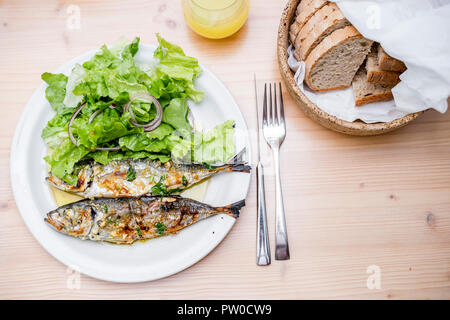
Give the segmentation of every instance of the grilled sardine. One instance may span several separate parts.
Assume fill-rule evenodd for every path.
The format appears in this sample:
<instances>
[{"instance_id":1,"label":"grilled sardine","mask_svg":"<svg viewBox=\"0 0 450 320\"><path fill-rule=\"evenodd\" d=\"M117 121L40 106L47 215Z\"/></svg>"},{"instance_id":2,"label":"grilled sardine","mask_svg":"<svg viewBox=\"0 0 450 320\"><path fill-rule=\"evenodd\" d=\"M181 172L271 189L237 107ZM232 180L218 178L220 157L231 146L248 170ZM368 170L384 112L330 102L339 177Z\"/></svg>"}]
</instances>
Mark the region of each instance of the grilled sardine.
<instances>
[{"instance_id":1,"label":"grilled sardine","mask_svg":"<svg viewBox=\"0 0 450 320\"><path fill-rule=\"evenodd\" d=\"M67 183L55 176L50 172L46 180L53 186L61 190L79 195L85 198L108 197L108 198L131 197L137 197L148 194L152 194L152 188L158 184L168 191L181 191L221 171L228 171L249 172L252 168L238 159L240 153L227 164L219 166L213 166L202 164L177 164L170 161L162 165L159 161L147 160L124 160L112 161L105 166L95 162L91 162L83 166L78 173L78 182L76 186L71 185Z\"/></svg>"},{"instance_id":2,"label":"grilled sardine","mask_svg":"<svg viewBox=\"0 0 450 320\"><path fill-rule=\"evenodd\" d=\"M224 207L213 207L197 201L177 196L163 197L145 196L138 198L121 198L117 199L101 198L92 200L86 199L57 208L47 214L45 221L59 232L85 240L104 241L119 244L130 244L138 240L145 240L175 233L199 221L221 213L237 218L240 210L245 204L245 199Z\"/></svg>"}]
</instances>

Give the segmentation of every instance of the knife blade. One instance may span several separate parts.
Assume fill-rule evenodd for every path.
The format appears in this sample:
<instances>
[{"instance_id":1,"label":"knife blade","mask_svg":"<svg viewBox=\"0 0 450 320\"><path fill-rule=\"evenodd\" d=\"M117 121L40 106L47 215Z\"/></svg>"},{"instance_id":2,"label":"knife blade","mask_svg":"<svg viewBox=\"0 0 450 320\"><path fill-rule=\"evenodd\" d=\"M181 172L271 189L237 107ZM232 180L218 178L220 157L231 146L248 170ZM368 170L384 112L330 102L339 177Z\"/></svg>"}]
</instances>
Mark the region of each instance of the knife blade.
<instances>
[{"instance_id":1,"label":"knife blade","mask_svg":"<svg viewBox=\"0 0 450 320\"><path fill-rule=\"evenodd\" d=\"M256 109L257 131L257 165L256 169L257 193L257 258L256 260L258 266L263 266L271 264L271 257L267 224L266 207L265 199L264 176L263 167L260 160L260 126L257 93L256 73L254 76L255 104Z\"/></svg>"}]
</instances>

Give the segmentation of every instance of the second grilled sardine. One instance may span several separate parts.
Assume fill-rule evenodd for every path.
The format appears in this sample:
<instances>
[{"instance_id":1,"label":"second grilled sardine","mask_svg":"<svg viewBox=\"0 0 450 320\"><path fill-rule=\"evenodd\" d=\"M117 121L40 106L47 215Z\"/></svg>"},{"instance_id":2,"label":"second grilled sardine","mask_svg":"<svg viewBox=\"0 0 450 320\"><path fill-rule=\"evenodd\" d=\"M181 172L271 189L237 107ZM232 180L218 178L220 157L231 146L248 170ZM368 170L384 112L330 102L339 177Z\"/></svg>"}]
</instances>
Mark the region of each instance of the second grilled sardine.
<instances>
[{"instance_id":1,"label":"second grilled sardine","mask_svg":"<svg viewBox=\"0 0 450 320\"><path fill-rule=\"evenodd\" d=\"M165 197L151 197L113 199L103 198L91 200L86 199L57 208L47 214L45 221L59 232L85 240L104 241L119 244L130 244L138 240L145 240L175 233L199 221L221 213L237 218L240 210L246 203L242 200L224 207L213 207L197 201L177 196Z\"/></svg>"}]
</instances>

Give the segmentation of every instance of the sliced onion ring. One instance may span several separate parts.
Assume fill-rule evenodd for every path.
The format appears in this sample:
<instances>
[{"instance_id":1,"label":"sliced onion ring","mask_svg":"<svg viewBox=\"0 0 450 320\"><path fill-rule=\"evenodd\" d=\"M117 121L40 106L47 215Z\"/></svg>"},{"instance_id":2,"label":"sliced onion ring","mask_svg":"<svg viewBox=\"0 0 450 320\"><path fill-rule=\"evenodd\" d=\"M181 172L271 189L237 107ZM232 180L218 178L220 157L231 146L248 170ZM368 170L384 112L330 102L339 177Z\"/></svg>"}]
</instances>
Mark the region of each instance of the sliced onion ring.
<instances>
[{"instance_id":1,"label":"sliced onion ring","mask_svg":"<svg viewBox=\"0 0 450 320\"><path fill-rule=\"evenodd\" d=\"M98 109L100 110L95 111L90 117L88 121L88 124L92 124L91 123L97 115L103 111L104 110Z\"/></svg>"},{"instance_id":2,"label":"sliced onion ring","mask_svg":"<svg viewBox=\"0 0 450 320\"><path fill-rule=\"evenodd\" d=\"M130 97L130 101L124 106L124 112L129 111L131 116L130 123L135 126L139 127L143 127L146 132L152 131L156 129L161 124L162 120L162 108L158 100L150 94L141 92L133 95ZM154 119L150 122L146 124L139 124L137 121L131 106L131 102L138 99L147 99L151 101L155 105L157 113Z\"/></svg>"},{"instance_id":3,"label":"sliced onion ring","mask_svg":"<svg viewBox=\"0 0 450 320\"><path fill-rule=\"evenodd\" d=\"M70 119L68 126L68 131L69 137L73 144L77 146L78 148L79 144L78 141L74 138L71 127L74 120L78 114L85 105L87 103L83 102L73 114Z\"/></svg>"},{"instance_id":4,"label":"sliced onion ring","mask_svg":"<svg viewBox=\"0 0 450 320\"><path fill-rule=\"evenodd\" d=\"M104 111L103 109L98 109L100 110L95 111L90 117L88 121L88 124L92 124L91 123L95 118L97 115ZM114 109L117 107L113 104L110 106L109 107L110 109Z\"/></svg>"},{"instance_id":5,"label":"sliced onion ring","mask_svg":"<svg viewBox=\"0 0 450 320\"><path fill-rule=\"evenodd\" d=\"M70 119L68 126L68 131L70 140L71 140L74 145L79 146L79 142L77 141L73 135L71 126L72 126L74 120L78 114L85 105L87 103L82 103L78 108L73 114ZM121 149L120 147L112 147L110 148L96 148L93 150L104 151L117 151ZM90 123L95 117L102 110L98 110L90 117L89 122Z\"/></svg>"}]
</instances>

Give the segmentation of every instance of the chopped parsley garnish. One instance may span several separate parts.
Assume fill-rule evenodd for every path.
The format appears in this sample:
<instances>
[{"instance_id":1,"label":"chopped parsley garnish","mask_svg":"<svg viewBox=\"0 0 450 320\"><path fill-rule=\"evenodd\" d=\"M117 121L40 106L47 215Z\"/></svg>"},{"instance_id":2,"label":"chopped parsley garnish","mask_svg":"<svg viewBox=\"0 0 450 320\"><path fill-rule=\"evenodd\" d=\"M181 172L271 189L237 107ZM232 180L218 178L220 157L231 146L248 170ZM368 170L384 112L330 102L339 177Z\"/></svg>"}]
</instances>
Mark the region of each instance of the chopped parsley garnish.
<instances>
[{"instance_id":1,"label":"chopped parsley garnish","mask_svg":"<svg viewBox=\"0 0 450 320\"><path fill-rule=\"evenodd\" d=\"M188 181L186 177L183 175L182 180L183 187L184 185L186 187L188 185Z\"/></svg>"},{"instance_id":2,"label":"chopped parsley garnish","mask_svg":"<svg viewBox=\"0 0 450 320\"><path fill-rule=\"evenodd\" d=\"M108 217L107 220L108 223L111 224L114 222Z\"/></svg>"},{"instance_id":3,"label":"chopped parsley garnish","mask_svg":"<svg viewBox=\"0 0 450 320\"><path fill-rule=\"evenodd\" d=\"M152 194L157 195L164 195L167 191L167 186L163 184L163 183L166 178L166 176L162 176L158 182L153 186L151 190L152 190Z\"/></svg>"},{"instance_id":4,"label":"chopped parsley garnish","mask_svg":"<svg viewBox=\"0 0 450 320\"><path fill-rule=\"evenodd\" d=\"M136 230L138 234L139 237L142 237L142 235L140 227L137 227Z\"/></svg>"},{"instance_id":5,"label":"chopped parsley garnish","mask_svg":"<svg viewBox=\"0 0 450 320\"><path fill-rule=\"evenodd\" d=\"M105 204L103 208L104 208L104 212L107 213L108 213L108 208L106 204Z\"/></svg>"},{"instance_id":6,"label":"chopped parsley garnish","mask_svg":"<svg viewBox=\"0 0 450 320\"><path fill-rule=\"evenodd\" d=\"M172 194L175 193L182 191L180 188L174 189L168 190L166 185L163 184L164 180L168 177L166 176L165 175L160 178L159 182L154 185L151 190L153 195L167 196Z\"/></svg>"},{"instance_id":7,"label":"chopped parsley garnish","mask_svg":"<svg viewBox=\"0 0 450 320\"><path fill-rule=\"evenodd\" d=\"M203 163L203 165L204 165L206 169L211 170L214 168L209 164L207 163Z\"/></svg>"},{"instance_id":8,"label":"chopped parsley garnish","mask_svg":"<svg viewBox=\"0 0 450 320\"><path fill-rule=\"evenodd\" d=\"M165 225L163 223L159 222L155 224L155 226L157 229L157 233L161 235L163 235L166 229Z\"/></svg>"},{"instance_id":9,"label":"chopped parsley garnish","mask_svg":"<svg viewBox=\"0 0 450 320\"><path fill-rule=\"evenodd\" d=\"M136 173L132 166L130 164L128 172L126 177L127 181L134 181L132 180L136 179Z\"/></svg>"}]
</instances>

